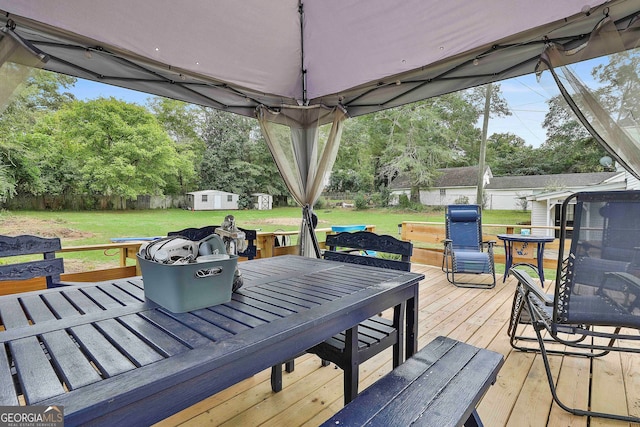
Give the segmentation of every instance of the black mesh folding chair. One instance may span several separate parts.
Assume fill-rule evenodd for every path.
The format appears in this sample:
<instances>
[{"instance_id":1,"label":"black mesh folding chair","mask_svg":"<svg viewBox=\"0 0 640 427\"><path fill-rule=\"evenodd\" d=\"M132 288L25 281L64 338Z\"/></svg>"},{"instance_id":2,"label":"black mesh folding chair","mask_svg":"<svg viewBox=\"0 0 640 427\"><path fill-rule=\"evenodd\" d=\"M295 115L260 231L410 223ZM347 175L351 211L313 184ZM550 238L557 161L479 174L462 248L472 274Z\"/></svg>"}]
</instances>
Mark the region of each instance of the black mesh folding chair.
<instances>
[{"instance_id":1,"label":"black mesh folding chair","mask_svg":"<svg viewBox=\"0 0 640 427\"><path fill-rule=\"evenodd\" d=\"M590 357L598 357L613 351L640 353L640 346L636 345L640 337L640 261L637 248L640 244L640 191L619 191L615 192L581 192L567 198L563 204L559 254L555 291L553 296L542 293L538 285L524 272L512 268L511 272L518 280L511 323L522 320L521 316L523 312L529 316L544 363L549 384L555 402L565 410L577 415L594 416L640 423L640 418L630 416L597 412L584 409L571 408L561 402L556 392L556 385L551 372L548 355L552 352ZM570 246L566 249L565 240L567 233L567 207L574 204L574 219ZM567 349L562 351L547 348L550 341L565 345Z\"/></svg>"}]
</instances>

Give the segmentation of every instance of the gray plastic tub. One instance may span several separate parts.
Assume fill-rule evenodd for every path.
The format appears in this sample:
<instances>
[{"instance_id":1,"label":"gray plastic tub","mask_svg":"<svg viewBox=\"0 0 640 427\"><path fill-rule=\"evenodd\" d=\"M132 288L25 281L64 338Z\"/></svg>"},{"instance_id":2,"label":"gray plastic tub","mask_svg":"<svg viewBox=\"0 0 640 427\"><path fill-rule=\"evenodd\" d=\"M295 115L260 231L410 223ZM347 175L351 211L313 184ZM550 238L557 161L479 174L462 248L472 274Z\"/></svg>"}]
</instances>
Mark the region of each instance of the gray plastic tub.
<instances>
[{"instance_id":1,"label":"gray plastic tub","mask_svg":"<svg viewBox=\"0 0 640 427\"><path fill-rule=\"evenodd\" d=\"M230 254L228 259L217 260L192 264L175 265L159 263L142 258L137 256L142 272L145 297L175 313L187 312L231 301L234 274L237 264L238 256Z\"/></svg>"}]
</instances>

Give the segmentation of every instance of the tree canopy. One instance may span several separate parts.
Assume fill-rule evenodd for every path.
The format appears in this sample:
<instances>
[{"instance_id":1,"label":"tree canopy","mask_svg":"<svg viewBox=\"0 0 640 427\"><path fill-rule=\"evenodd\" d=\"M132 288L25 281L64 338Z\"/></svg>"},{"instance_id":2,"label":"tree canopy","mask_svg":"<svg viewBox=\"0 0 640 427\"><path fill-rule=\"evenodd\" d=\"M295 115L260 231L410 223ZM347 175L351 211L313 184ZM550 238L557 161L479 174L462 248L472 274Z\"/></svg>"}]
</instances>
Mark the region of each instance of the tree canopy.
<instances>
[{"instance_id":1,"label":"tree canopy","mask_svg":"<svg viewBox=\"0 0 640 427\"><path fill-rule=\"evenodd\" d=\"M241 194L241 206L250 206L249 195L258 192L286 197L288 192L261 134L257 120L164 98L152 97L142 106L110 98L77 101L69 92L76 78L35 70L23 88L0 116L0 201L19 194L37 196L79 194L94 197L118 197L124 201L140 195L170 195L205 189L219 189ZM327 190L375 193L384 190L391 180L401 175L409 178L413 199L417 200L419 190L433 185L440 168L479 164L481 133L477 122L484 113L484 88L475 88L347 120L339 152ZM492 134L487 139L486 161L495 175L521 175L595 171L602 170L599 160L605 153L564 106L561 97L549 99L549 109L543 125L548 135L545 143L537 148L527 145L523 139L511 133ZM622 58L606 67L596 67L592 73L605 87L619 75L639 66ZM493 86L490 117L510 114L508 106L501 96L499 84ZM610 103L624 102L611 96Z\"/></svg>"}]
</instances>

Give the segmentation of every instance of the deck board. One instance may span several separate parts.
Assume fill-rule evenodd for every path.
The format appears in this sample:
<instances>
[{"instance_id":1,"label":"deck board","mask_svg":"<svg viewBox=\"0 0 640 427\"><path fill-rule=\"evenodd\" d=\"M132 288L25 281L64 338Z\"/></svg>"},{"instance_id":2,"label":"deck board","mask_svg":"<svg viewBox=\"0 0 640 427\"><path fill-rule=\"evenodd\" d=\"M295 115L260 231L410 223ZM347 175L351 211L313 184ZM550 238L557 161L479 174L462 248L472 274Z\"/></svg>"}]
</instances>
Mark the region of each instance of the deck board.
<instances>
[{"instance_id":1,"label":"deck board","mask_svg":"<svg viewBox=\"0 0 640 427\"><path fill-rule=\"evenodd\" d=\"M439 267L414 264L412 270L422 272L427 276L421 283L419 302L419 349L440 334L501 353L505 356L505 362L494 385L490 388L477 409L486 426L554 426L559 425L590 426L625 426L630 424L607 420L574 416L561 409L552 402L541 357L533 353L525 353L512 350L506 333L516 281L511 277L504 283L499 275L495 289L480 289L458 288L448 283ZM283 373L283 391L272 394L270 384L270 370L266 370L158 423L157 427L181 426L186 427L206 425L217 426L317 426L329 418L342 407L342 371L331 366L322 367L318 358L310 354L297 358L294 373ZM595 406L612 408L612 402L635 415L640 411L640 355L614 354L594 364L594 382L602 392L593 394L592 399L601 399ZM568 402L584 408L587 402L591 368L589 361L584 358L551 356L552 372L558 384L558 394ZM360 391L372 384L392 369L390 348L360 366ZM389 309L384 315L392 315ZM481 280L491 279L486 275Z\"/></svg>"}]
</instances>

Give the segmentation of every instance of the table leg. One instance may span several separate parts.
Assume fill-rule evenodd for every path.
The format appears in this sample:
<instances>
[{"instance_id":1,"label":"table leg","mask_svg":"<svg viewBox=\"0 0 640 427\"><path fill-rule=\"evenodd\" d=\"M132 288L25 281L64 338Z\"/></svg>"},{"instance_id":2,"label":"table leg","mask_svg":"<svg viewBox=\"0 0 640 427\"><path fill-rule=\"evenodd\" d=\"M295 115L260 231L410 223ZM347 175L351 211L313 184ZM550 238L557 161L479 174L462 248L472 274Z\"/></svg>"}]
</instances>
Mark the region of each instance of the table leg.
<instances>
[{"instance_id":1,"label":"table leg","mask_svg":"<svg viewBox=\"0 0 640 427\"><path fill-rule=\"evenodd\" d=\"M275 392L280 392L282 389L282 363L278 363L272 367L271 382L272 391Z\"/></svg>"},{"instance_id":2,"label":"table leg","mask_svg":"<svg viewBox=\"0 0 640 427\"><path fill-rule=\"evenodd\" d=\"M397 367L404 362L404 353L405 347L402 342L402 340L405 335L405 318L406 304L404 302L394 307L394 317L393 324L396 329L397 333L397 340L393 347L393 368Z\"/></svg>"},{"instance_id":3,"label":"table leg","mask_svg":"<svg viewBox=\"0 0 640 427\"><path fill-rule=\"evenodd\" d=\"M506 280L506 279L509 275L509 271L511 267L512 263L512 244L514 244L510 241L504 240L505 256L505 271L503 277L503 284Z\"/></svg>"},{"instance_id":4,"label":"table leg","mask_svg":"<svg viewBox=\"0 0 640 427\"><path fill-rule=\"evenodd\" d=\"M414 285L413 297L406 301L406 328L405 332L406 336L406 357L407 359L413 356L418 349L418 309L417 309L419 289L419 282Z\"/></svg>"},{"instance_id":5,"label":"table leg","mask_svg":"<svg viewBox=\"0 0 640 427\"><path fill-rule=\"evenodd\" d=\"M544 242L540 242L537 246L537 266L539 277L541 282L541 286L544 287L545 280L544 277L544 266L543 262L544 250Z\"/></svg>"},{"instance_id":6,"label":"table leg","mask_svg":"<svg viewBox=\"0 0 640 427\"><path fill-rule=\"evenodd\" d=\"M346 330L345 343L345 351L348 359L346 364L344 367L344 405L346 405L354 399L355 399L358 393L359 373L359 358L357 353L358 345L358 325Z\"/></svg>"}]
</instances>

